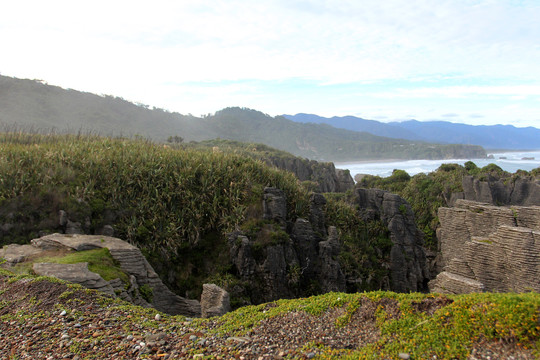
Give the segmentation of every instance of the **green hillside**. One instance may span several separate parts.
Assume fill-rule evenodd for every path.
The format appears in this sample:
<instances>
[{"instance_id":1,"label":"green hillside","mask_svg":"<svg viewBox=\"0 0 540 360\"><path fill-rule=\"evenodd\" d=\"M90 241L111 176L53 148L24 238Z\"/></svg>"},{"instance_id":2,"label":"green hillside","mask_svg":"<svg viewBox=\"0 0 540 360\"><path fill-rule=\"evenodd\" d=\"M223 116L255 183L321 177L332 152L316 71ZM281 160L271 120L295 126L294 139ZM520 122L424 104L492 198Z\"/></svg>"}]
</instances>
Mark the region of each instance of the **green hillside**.
<instances>
[{"instance_id":1,"label":"green hillside","mask_svg":"<svg viewBox=\"0 0 540 360\"><path fill-rule=\"evenodd\" d=\"M272 117L258 111L242 108L227 108L210 115L202 117L172 113L162 109L151 108L142 104L137 105L113 96L103 96L47 85L38 81L17 79L0 76L0 123L25 130L46 130L55 129L61 132L91 132L103 135L121 135L131 137L137 135L163 143L171 136L179 136L186 142L219 138L247 142L262 143L293 154L311 159L329 161L342 161L368 159L421 159L477 158L486 157L485 149L472 145L443 145L386 138L363 132L356 132L335 128L322 124L303 124L294 122L280 116Z\"/></svg>"}]
</instances>

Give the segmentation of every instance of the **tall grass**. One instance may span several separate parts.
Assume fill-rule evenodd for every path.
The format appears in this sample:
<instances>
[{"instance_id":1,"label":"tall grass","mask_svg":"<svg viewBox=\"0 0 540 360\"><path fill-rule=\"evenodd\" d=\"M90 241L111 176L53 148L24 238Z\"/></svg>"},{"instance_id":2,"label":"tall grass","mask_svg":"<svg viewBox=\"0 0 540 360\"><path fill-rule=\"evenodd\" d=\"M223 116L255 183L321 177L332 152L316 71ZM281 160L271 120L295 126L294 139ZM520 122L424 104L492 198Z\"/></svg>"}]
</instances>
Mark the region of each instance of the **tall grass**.
<instances>
[{"instance_id":1,"label":"tall grass","mask_svg":"<svg viewBox=\"0 0 540 360\"><path fill-rule=\"evenodd\" d=\"M119 236L151 250L161 247L170 250L197 243L204 233L215 230L225 233L234 229L244 220L245 212L252 192L265 186L273 186L283 189L287 194L289 213L291 217L306 215L308 194L299 186L295 177L291 174L267 167L262 162L237 155L185 149L173 149L140 139L130 140L81 135L31 134L23 132L0 133L0 201L5 203L11 200L38 196L52 193L69 207L89 213L109 209L120 215L115 225Z\"/></svg>"}]
</instances>

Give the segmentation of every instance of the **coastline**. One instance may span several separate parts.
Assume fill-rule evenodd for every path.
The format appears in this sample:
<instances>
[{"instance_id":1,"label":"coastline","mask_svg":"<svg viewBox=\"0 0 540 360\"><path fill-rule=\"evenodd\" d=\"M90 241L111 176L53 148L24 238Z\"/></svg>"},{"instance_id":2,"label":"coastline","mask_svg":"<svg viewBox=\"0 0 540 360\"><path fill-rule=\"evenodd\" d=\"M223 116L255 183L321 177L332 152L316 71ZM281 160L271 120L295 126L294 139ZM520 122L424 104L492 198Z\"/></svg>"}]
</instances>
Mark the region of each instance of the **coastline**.
<instances>
[{"instance_id":1,"label":"coastline","mask_svg":"<svg viewBox=\"0 0 540 360\"><path fill-rule=\"evenodd\" d=\"M407 160L401 159L374 159L372 160L367 160L347 161L333 162L337 169L338 165L348 166L346 165L362 164L378 163L382 163L403 162L412 160L410 159L405 159Z\"/></svg>"}]
</instances>

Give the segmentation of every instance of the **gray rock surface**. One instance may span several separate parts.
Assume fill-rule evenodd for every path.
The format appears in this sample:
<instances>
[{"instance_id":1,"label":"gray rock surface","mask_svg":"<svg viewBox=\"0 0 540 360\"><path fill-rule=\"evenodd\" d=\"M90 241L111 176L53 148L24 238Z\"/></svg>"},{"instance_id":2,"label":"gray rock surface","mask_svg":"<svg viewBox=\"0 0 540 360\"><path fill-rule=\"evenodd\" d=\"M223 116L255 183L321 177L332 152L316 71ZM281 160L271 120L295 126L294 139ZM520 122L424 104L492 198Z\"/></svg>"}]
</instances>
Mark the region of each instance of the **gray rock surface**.
<instances>
[{"instance_id":1,"label":"gray rock surface","mask_svg":"<svg viewBox=\"0 0 540 360\"><path fill-rule=\"evenodd\" d=\"M263 202L263 218L267 220L272 220L284 225L286 220L287 214L286 199L283 191L279 189L275 188L268 187L264 189Z\"/></svg>"},{"instance_id":2,"label":"gray rock surface","mask_svg":"<svg viewBox=\"0 0 540 360\"><path fill-rule=\"evenodd\" d=\"M92 272L88 269L88 265L87 261L82 263L70 264L42 263L33 263L33 270L37 275L53 277L79 284L87 288L97 290L105 293L111 296L115 296L114 290L110 283L104 280L99 274Z\"/></svg>"},{"instance_id":3,"label":"gray rock surface","mask_svg":"<svg viewBox=\"0 0 540 360\"><path fill-rule=\"evenodd\" d=\"M6 246L0 250L0 256L11 259L11 263L19 262L30 256L35 256L41 252L59 250L83 251L100 248L107 248L114 259L119 262L121 269L129 275L131 280L125 298L131 298L136 305L151 306L160 311L170 314L180 314L188 316L200 316L200 305L198 301L186 299L175 294L166 287L138 248L120 239L98 235L60 234L52 234L31 241L31 245L16 246L12 245ZM77 265L74 269L73 275L77 275L78 280L64 279L69 281L80 283L85 286L99 290L106 288L105 292L110 293L109 288L103 285L92 275L83 269L84 265ZM68 276L61 266L52 265L38 265L37 269L41 271L47 271L51 276L55 276L63 279ZM145 287L150 288L153 296L150 305L140 296L139 288ZM114 296L116 289L121 294L125 286L121 281L114 280L109 285ZM53 270L59 270L59 276L53 275Z\"/></svg>"},{"instance_id":4,"label":"gray rock surface","mask_svg":"<svg viewBox=\"0 0 540 360\"><path fill-rule=\"evenodd\" d=\"M6 259L6 266L13 266L18 263L26 261L29 258L38 254L42 252L42 250L31 245L9 244L0 249L0 258Z\"/></svg>"},{"instance_id":5,"label":"gray rock surface","mask_svg":"<svg viewBox=\"0 0 540 360\"><path fill-rule=\"evenodd\" d=\"M377 189L356 189L357 203L364 220L380 219L388 228L393 245L391 249L390 256L391 290L398 292L421 291L427 291L427 282L430 276L426 255L423 246L423 233L415 226L414 215L410 206L404 199L397 195L389 192Z\"/></svg>"},{"instance_id":6,"label":"gray rock surface","mask_svg":"<svg viewBox=\"0 0 540 360\"><path fill-rule=\"evenodd\" d=\"M485 180L481 180L471 176L465 176L462 181L464 191L455 195L455 197L467 200L486 203L494 205L516 205L527 206L540 205L540 181L533 178L525 178L519 177L515 179L501 179L491 176ZM450 202L449 206L453 206L453 202Z\"/></svg>"},{"instance_id":7,"label":"gray rock surface","mask_svg":"<svg viewBox=\"0 0 540 360\"><path fill-rule=\"evenodd\" d=\"M203 318L223 315L231 310L229 293L215 284L203 284L203 289L201 297L201 313Z\"/></svg>"},{"instance_id":8,"label":"gray rock surface","mask_svg":"<svg viewBox=\"0 0 540 360\"><path fill-rule=\"evenodd\" d=\"M240 232L232 232L229 237L230 258L239 277L248 284L249 289L244 295L248 296L253 304L272 301L281 298L289 298L298 296L310 286L317 284L317 291L345 291L345 279L337 258L341 245L335 228L325 229L324 208L327 200L320 194L313 195L310 202L310 220L299 218L293 223L286 223L286 200L282 191L274 188L266 188L263 199L264 219L272 221L276 225L266 224L256 237L251 238ZM279 240L272 240L272 233L276 227L287 232L285 237L281 234Z\"/></svg>"},{"instance_id":9,"label":"gray rock surface","mask_svg":"<svg viewBox=\"0 0 540 360\"><path fill-rule=\"evenodd\" d=\"M328 292L332 291L336 292L343 291L346 287L346 280L338 260L338 257L341 250L341 246L337 230L335 227L331 226L328 230L328 237L326 241L319 242L319 251L320 267L319 272L325 276L320 276L321 288Z\"/></svg>"},{"instance_id":10,"label":"gray rock surface","mask_svg":"<svg viewBox=\"0 0 540 360\"><path fill-rule=\"evenodd\" d=\"M318 184L317 192L344 192L350 189L354 188L355 183L348 170L336 169L334 164L330 162L325 163L296 157L292 158L276 157L272 157L266 160L268 163L278 168L292 172L302 181L312 181Z\"/></svg>"},{"instance_id":11,"label":"gray rock surface","mask_svg":"<svg viewBox=\"0 0 540 360\"><path fill-rule=\"evenodd\" d=\"M443 271L428 284L432 292L453 293L463 293L487 291L494 292L507 292L540 291L540 206L523 207L519 206L501 207L459 199L453 208L440 208L438 213L441 225L438 231L438 237L441 248L441 258L444 266Z\"/></svg>"}]
</instances>

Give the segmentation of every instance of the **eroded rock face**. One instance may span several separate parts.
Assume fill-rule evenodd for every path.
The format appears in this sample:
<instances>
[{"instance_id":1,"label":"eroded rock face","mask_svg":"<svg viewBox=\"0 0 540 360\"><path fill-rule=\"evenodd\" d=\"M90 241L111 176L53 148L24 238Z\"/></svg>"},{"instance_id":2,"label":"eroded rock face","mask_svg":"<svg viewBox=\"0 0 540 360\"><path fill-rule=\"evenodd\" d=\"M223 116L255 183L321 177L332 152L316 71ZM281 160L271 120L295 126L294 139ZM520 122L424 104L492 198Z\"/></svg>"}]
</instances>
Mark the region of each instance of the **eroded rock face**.
<instances>
[{"instance_id":1,"label":"eroded rock face","mask_svg":"<svg viewBox=\"0 0 540 360\"><path fill-rule=\"evenodd\" d=\"M458 193L454 195L454 199L461 199L491 204L500 206L505 205L516 205L527 206L540 205L540 181L533 178L499 179L491 176L486 180L481 180L471 176L464 176L462 183L464 189L463 193ZM449 205L451 206L455 203L451 201Z\"/></svg>"},{"instance_id":2,"label":"eroded rock face","mask_svg":"<svg viewBox=\"0 0 540 360\"><path fill-rule=\"evenodd\" d=\"M324 207L326 200L322 195L316 194L311 198L310 207L310 220L299 218L293 223L287 223L281 214L286 214L286 200L283 191L275 188L266 188L263 200L265 219L272 220L281 231L278 238L271 239L275 235L275 229L271 224L262 229L258 238L251 239L241 232L231 233L229 237L230 257L237 273L240 278L249 284L249 293L243 295L248 295L252 303L260 303L272 301L281 298L290 298L299 296L310 286L317 286L313 290L322 292L335 291L345 291L345 279L337 258L341 247L336 229L332 227L327 230L324 224Z\"/></svg>"},{"instance_id":3,"label":"eroded rock face","mask_svg":"<svg viewBox=\"0 0 540 360\"><path fill-rule=\"evenodd\" d=\"M423 244L423 236L415 224L413 211L408 203L398 195L378 189L356 189L357 201L361 214L366 221L380 219L388 228L393 245L391 249L390 256L391 290L398 292L421 291L427 291L427 282L430 276Z\"/></svg>"},{"instance_id":4,"label":"eroded rock face","mask_svg":"<svg viewBox=\"0 0 540 360\"><path fill-rule=\"evenodd\" d=\"M267 160L268 163L278 168L292 172L302 181L313 181L318 183L318 187L317 191L322 192L344 192L350 189L354 188L355 183L348 170L336 169L334 164L330 162L325 163L298 158L294 158L272 157Z\"/></svg>"},{"instance_id":5,"label":"eroded rock face","mask_svg":"<svg viewBox=\"0 0 540 360\"><path fill-rule=\"evenodd\" d=\"M180 314L190 316L200 316L200 305L198 301L185 299L173 293L166 287L138 248L120 239L105 236L69 234L52 234L31 241L31 245L9 245L0 249L0 256L7 259L9 265L24 261L32 256L36 256L45 251L66 250L81 251L102 248L107 248L114 259L119 262L121 269L130 276L130 283L126 292L126 285L117 278L109 282L102 279L99 275L89 271L86 263L70 265L48 264L34 264L34 270L39 274L55 277L80 284L87 287L105 292L113 296L119 295L126 300L142 306L151 306L163 312L170 314ZM151 292L151 298L145 300L138 289L144 288Z\"/></svg>"},{"instance_id":6,"label":"eroded rock face","mask_svg":"<svg viewBox=\"0 0 540 360\"><path fill-rule=\"evenodd\" d=\"M446 293L463 293L484 291L495 292L507 292L540 291L540 206L523 207L519 206L501 207L459 199L453 208L440 208L438 213L441 225L437 235L440 242L443 271L429 285L431 291Z\"/></svg>"},{"instance_id":7,"label":"eroded rock face","mask_svg":"<svg viewBox=\"0 0 540 360\"><path fill-rule=\"evenodd\" d=\"M215 284L203 284L203 291L201 297L201 309L202 317L205 318L223 315L231 310L229 293Z\"/></svg>"}]
</instances>

